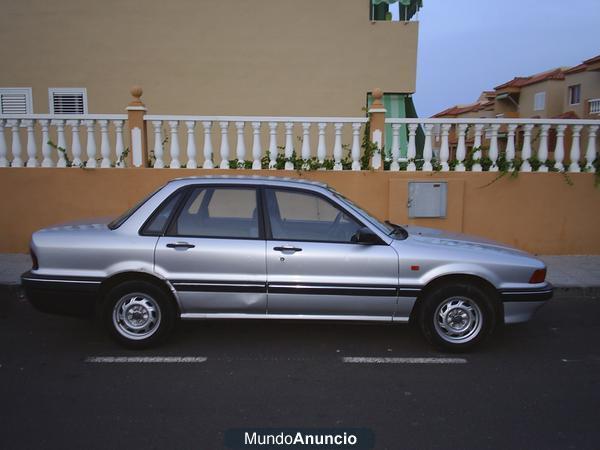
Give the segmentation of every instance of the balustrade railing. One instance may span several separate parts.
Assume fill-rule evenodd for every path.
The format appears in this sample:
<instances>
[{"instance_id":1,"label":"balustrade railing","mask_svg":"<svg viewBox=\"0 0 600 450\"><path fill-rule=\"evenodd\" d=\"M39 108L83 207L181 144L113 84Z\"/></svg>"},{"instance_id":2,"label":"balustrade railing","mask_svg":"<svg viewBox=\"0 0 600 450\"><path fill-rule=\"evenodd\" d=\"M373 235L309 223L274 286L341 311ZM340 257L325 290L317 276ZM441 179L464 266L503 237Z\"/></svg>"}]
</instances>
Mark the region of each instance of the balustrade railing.
<instances>
[{"instance_id":1,"label":"balustrade railing","mask_svg":"<svg viewBox=\"0 0 600 450\"><path fill-rule=\"evenodd\" d=\"M592 164L597 157L598 149L596 136L600 125L600 120L558 119L486 119L482 118L450 119L389 118L384 121L392 126L392 138L390 170L457 171L483 171L515 170L525 172L538 171L542 172L555 171L582 172L594 170ZM424 135L424 143L421 155L416 155L416 131L418 127L422 128ZM400 148L398 136L403 126L408 128L408 140L406 148ZM439 142L439 147L434 148L434 141Z\"/></svg>"},{"instance_id":2,"label":"balustrade railing","mask_svg":"<svg viewBox=\"0 0 600 450\"><path fill-rule=\"evenodd\" d=\"M123 155L125 150L124 127L128 115L62 115L34 114L13 116L0 115L0 167L80 167L95 168L122 167ZM98 140L100 152L98 153ZM85 141L85 147L81 144Z\"/></svg>"},{"instance_id":3,"label":"balustrade railing","mask_svg":"<svg viewBox=\"0 0 600 450\"><path fill-rule=\"evenodd\" d=\"M160 168L168 166L174 168L182 167L191 168L201 167L205 169L219 168L224 169L234 168L271 169L278 167L278 161L284 161L283 169L290 170L298 168L293 162L309 165L311 160L322 165L330 158L332 170L343 170L343 161L348 159L344 154L344 148L348 149L351 170L360 170L361 142L361 131L368 118L314 117L215 116L170 116L146 115L145 120L150 124L154 136L153 143L149 145L153 153L152 167ZM185 130L185 153L180 142L181 129ZM197 134L202 136L201 156L198 155L196 141L200 139ZM348 140L344 144L344 136ZM332 139L327 139L328 133Z\"/></svg>"},{"instance_id":4,"label":"balustrade railing","mask_svg":"<svg viewBox=\"0 0 600 450\"><path fill-rule=\"evenodd\" d=\"M150 159L139 164L156 168L287 169L361 170L372 155L365 155L363 139L368 119L364 117L297 117L145 115ZM391 127L392 141L383 153L384 169L392 171L484 171L514 170L525 172L569 171L567 172L595 171L593 164L599 152L597 136L600 120L471 118L467 119L387 118L384 122ZM61 115L35 114L14 116L0 115L0 167L77 167L96 168L123 167L129 137L124 131L128 115ZM140 151L133 146L134 160L142 161Z\"/></svg>"}]
</instances>

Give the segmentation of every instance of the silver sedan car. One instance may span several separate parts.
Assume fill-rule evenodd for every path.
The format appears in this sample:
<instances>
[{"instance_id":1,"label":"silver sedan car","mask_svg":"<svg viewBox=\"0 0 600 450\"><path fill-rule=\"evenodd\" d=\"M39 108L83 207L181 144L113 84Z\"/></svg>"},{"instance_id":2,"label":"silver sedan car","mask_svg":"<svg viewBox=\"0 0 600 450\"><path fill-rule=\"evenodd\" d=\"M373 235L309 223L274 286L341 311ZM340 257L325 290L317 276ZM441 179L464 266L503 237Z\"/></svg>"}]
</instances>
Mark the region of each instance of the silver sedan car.
<instances>
[{"instance_id":1,"label":"silver sedan car","mask_svg":"<svg viewBox=\"0 0 600 450\"><path fill-rule=\"evenodd\" d=\"M527 321L552 295L552 286L545 281L546 268L543 262L524 252L493 241L418 227L404 227L379 220L331 188L319 183L271 177L195 177L172 180L112 222L83 222L44 229L32 234L31 247L33 269L21 276L28 300L40 310L62 314L99 314L113 337L128 347L141 348L157 344L170 333L178 319L296 319L374 321L418 324L426 338L437 347L453 351L464 351L484 341L499 324Z\"/></svg>"}]
</instances>

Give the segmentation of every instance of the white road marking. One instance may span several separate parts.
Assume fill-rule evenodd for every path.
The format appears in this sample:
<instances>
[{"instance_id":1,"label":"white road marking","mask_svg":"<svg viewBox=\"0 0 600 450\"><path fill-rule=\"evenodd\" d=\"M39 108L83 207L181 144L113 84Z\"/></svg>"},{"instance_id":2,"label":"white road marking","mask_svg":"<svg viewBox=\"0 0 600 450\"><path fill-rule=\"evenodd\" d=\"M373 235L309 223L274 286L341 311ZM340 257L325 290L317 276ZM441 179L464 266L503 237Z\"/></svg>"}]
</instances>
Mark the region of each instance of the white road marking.
<instances>
[{"instance_id":1,"label":"white road marking","mask_svg":"<svg viewBox=\"0 0 600 450\"><path fill-rule=\"evenodd\" d=\"M106 356L104 357L88 357L83 360L87 363L109 363L107 364L116 363L202 363L206 361L208 357L181 356L183 357L162 357L158 356L142 357L134 357L112 356Z\"/></svg>"},{"instance_id":2,"label":"white road marking","mask_svg":"<svg viewBox=\"0 0 600 450\"><path fill-rule=\"evenodd\" d=\"M464 364L468 362L465 358L446 358L424 357L349 357L343 357L342 360L345 363L381 364Z\"/></svg>"}]
</instances>

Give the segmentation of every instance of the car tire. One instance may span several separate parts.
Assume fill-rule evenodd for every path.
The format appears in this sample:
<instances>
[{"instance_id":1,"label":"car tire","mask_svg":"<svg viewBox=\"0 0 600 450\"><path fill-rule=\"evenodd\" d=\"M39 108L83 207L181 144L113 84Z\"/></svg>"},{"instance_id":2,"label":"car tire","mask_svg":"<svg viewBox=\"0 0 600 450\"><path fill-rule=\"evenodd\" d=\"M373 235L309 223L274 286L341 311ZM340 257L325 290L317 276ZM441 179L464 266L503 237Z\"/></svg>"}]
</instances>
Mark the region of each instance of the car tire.
<instances>
[{"instance_id":1,"label":"car tire","mask_svg":"<svg viewBox=\"0 0 600 450\"><path fill-rule=\"evenodd\" d=\"M436 347L445 351L456 352L464 352L470 350L484 342L491 335L495 328L497 319L497 314L489 295L485 290L473 284L457 283L440 285L427 294L419 311L419 324L422 332L426 339Z\"/></svg>"},{"instance_id":2,"label":"car tire","mask_svg":"<svg viewBox=\"0 0 600 450\"><path fill-rule=\"evenodd\" d=\"M171 332L175 323L176 315L176 310L173 299L161 288L151 283L144 281L128 281L115 286L108 292L103 313L103 320L112 338L127 348L139 349L152 347L157 345L165 339Z\"/></svg>"}]
</instances>

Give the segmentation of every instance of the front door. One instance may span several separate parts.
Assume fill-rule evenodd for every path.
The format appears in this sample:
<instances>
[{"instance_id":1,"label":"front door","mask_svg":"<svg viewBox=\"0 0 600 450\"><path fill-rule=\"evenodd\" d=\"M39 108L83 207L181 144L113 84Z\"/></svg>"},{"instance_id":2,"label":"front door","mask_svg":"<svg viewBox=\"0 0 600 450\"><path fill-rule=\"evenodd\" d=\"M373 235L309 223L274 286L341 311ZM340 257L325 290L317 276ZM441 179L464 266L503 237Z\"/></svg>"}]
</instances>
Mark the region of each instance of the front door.
<instances>
[{"instance_id":1,"label":"front door","mask_svg":"<svg viewBox=\"0 0 600 450\"><path fill-rule=\"evenodd\" d=\"M354 320L362 316L371 319L391 320L396 307L398 278L398 255L393 248L384 243L380 245L363 245L352 242L352 238L363 225L339 205L319 194L291 189L274 188L265 190L265 201L271 236L267 243L268 315L305 315L324 318L340 318L351 316Z\"/></svg>"},{"instance_id":2,"label":"front door","mask_svg":"<svg viewBox=\"0 0 600 450\"><path fill-rule=\"evenodd\" d=\"M206 185L193 188L164 235L159 238L155 253L155 263L156 271L167 278L176 290L181 303L183 317L214 315L266 314L266 274L265 249L256 188L251 187L221 186Z\"/></svg>"}]
</instances>

